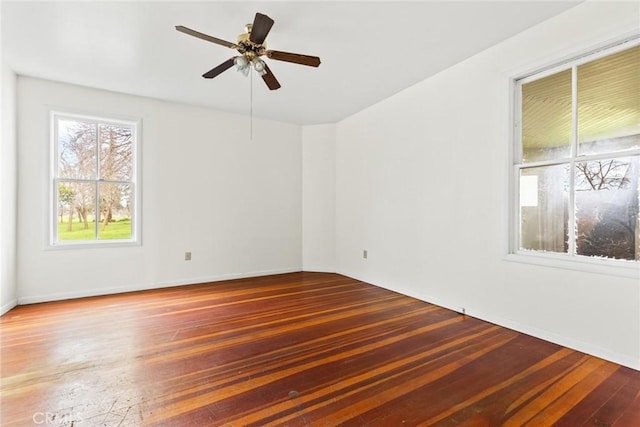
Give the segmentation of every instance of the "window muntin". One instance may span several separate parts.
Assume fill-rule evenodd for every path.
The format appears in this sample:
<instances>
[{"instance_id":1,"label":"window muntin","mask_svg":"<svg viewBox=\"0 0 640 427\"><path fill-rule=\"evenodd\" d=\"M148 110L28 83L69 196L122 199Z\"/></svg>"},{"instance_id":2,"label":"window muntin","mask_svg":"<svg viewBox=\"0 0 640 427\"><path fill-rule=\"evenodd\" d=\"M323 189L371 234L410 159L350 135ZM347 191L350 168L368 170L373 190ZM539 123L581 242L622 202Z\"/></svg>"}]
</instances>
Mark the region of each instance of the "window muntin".
<instances>
[{"instance_id":1,"label":"window muntin","mask_svg":"<svg viewBox=\"0 0 640 427\"><path fill-rule=\"evenodd\" d=\"M514 178L518 181L517 214L517 228L514 247L515 252L555 254L586 260L592 257L634 261L640 260L640 221L639 217L640 183L640 47L635 40L631 45L577 60L551 72L531 76L516 82L517 113L520 123L516 123L516 158L514 164Z\"/></svg>"},{"instance_id":2,"label":"window muntin","mask_svg":"<svg viewBox=\"0 0 640 427\"><path fill-rule=\"evenodd\" d=\"M75 115L53 112L52 117L52 222L50 242L52 246L63 246L83 244L94 244L133 243L139 241L138 198L137 170L138 122Z\"/></svg>"}]
</instances>

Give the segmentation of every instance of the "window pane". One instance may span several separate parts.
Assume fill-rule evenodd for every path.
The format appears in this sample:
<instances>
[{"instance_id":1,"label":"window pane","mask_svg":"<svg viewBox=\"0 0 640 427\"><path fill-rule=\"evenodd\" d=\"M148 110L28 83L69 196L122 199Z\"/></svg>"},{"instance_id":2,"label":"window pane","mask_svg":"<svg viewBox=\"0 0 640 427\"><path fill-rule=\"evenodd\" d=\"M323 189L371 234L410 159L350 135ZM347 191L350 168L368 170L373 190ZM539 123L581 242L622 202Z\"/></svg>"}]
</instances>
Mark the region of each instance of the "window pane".
<instances>
[{"instance_id":1,"label":"window pane","mask_svg":"<svg viewBox=\"0 0 640 427\"><path fill-rule=\"evenodd\" d=\"M566 253L568 249L568 201L569 165L556 165L523 169L520 173L520 249Z\"/></svg>"},{"instance_id":2,"label":"window pane","mask_svg":"<svg viewBox=\"0 0 640 427\"><path fill-rule=\"evenodd\" d=\"M66 178L85 179L95 179L96 175L96 128L95 124L78 121L64 120L58 120L58 177Z\"/></svg>"},{"instance_id":3,"label":"window pane","mask_svg":"<svg viewBox=\"0 0 640 427\"><path fill-rule=\"evenodd\" d=\"M92 183L84 183L60 181L58 184L58 201L57 236L58 240L95 240L95 185Z\"/></svg>"},{"instance_id":4,"label":"window pane","mask_svg":"<svg viewBox=\"0 0 640 427\"><path fill-rule=\"evenodd\" d=\"M99 125L100 147L100 177L105 180L126 181L131 180L132 175L133 143L133 133L131 127L111 125Z\"/></svg>"},{"instance_id":5,"label":"window pane","mask_svg":"<svg viewBox=\"0 0 640 427\"><path fill-rule=\"evenodd\" d=\"M577 254L582 255L632 260L640 259L640 226L638 222L639 206L640 156L585 162L576 164L576 220L577 234L576 238Z\"/></svg>"},{"instance_id":6,"label":"window pane","mask_svg":"<svg viewBox=\"0 0 640 427\"><path fill-rule=\"evenodd\" d=\"M523 162L528 162L568 157L570 153L572 122L572 97L571 70L569 69L522 85L522 150Z\"/></svg>"},{"instance_id":7,"label":"window pane","mask_svg":"<svg viewBox=\"0 0 640 427\"><path fill-rule=\"evenodd\" d=\"M636 148L640 148L640 46L639 46L578 66L578 117L579 155L592 154Z\"/></svg>"},{"instance_id":8,"label":"window pane","mask_svg":"<svg viewBox=\"0 0 640 427\"><path fill-rule=\"evenodd\" d=\"M131 213L132 189L130 184L120 184L102 183L99 186L100 202L100 212L99 239L132 239Z\"/></svg>"}]
</instances>

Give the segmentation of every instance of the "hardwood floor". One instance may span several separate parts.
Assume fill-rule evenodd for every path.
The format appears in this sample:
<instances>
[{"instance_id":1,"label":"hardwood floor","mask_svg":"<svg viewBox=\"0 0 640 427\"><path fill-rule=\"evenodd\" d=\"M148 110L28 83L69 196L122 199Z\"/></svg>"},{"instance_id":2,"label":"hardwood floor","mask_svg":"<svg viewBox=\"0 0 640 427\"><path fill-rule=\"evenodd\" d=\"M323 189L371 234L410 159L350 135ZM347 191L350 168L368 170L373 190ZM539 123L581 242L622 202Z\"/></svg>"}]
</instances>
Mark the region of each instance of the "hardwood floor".
<instances>
[{"instance_id":1,"label":"hardwood floor","mask_svg":"<svg viewBox=\"0 0 640 427\"><path fill-rule=\"evenodd\" d=\"M1 425L129 426L148 425L177 426L249 425L444 426L640 426L640 372L335 274L295 273L289 274L17 307L0 319L1 345Z\"/></svg>"}]
</instances>

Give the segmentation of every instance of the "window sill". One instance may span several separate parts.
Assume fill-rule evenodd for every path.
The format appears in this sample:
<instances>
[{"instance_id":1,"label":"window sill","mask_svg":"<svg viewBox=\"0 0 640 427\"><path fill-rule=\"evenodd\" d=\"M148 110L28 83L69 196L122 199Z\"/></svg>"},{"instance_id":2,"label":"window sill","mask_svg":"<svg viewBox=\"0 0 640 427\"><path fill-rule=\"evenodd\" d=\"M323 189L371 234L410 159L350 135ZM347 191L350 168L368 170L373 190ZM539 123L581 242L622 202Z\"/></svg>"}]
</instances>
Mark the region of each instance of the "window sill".
<instances>
[{"instance_id":1,"label":"window sill","mask_svg":"<svg viewBox=\"0 0 640 427\"><path fill-rule=\"evenodd\" d=\"M538 265L540 266L570 270L575 270L590 273L631 278L640 280L640 262L582 257L570 257L566 255L546 253L524 252L519 252L506 255L503 260L510 262Z\"/></svg>"},{"instance_id":2,"label":"window sill","mask_svg":"<svg viewBox=\"0 0 640 427\"><path fill-rule=\"evenodd\" d=\"M120 240L114 240L110 241L100 242L93 241L56 244L48 244L45 249L55 251L60 250L83 249L81 250L90 249L99 249L130 247L141 246L140 241Z\"/></svg>"}]
</instances>

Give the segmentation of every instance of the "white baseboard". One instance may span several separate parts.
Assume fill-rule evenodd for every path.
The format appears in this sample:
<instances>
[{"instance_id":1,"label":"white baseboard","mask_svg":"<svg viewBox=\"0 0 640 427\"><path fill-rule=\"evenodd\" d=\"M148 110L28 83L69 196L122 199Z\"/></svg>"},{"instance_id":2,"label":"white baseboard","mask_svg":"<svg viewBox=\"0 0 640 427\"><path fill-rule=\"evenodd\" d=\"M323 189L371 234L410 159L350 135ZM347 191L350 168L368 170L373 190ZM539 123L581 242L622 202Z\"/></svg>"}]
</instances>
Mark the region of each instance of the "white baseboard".
<instances>
[{"instance_id":1,"label":"white baseboard","mask_svg":"<svg viewBox=\"0 0 640 427\"><path fill-rule=\"evenodd\" d=\"M640 358L634 358L628 355L618 353L605 348L551 332L528 325L523 324L507 319L500 318L477 312L467 310L467 314L473 317L492 323L538 338L597 357L640 371Z\"/></svg>"},{"instance_id":2,"label":"white baseboard","mask_svg":"<svg viewBox=\"0 0 640 427\"><path fill-rule=\"evenodd\" d=\"M0 308L0 316L4 315L6 313L18 305L18 301L15 299L5 304L1 307Z\"/></svg>"},{"instance_id":3,"label":"white baseboard","mask_svg":"<svg viewBox=\"0 0 640 427\"><path fill-rule=\"evenodd\" d=\"M17 303L21 305L88 297L114 294L178 286L198 284L228 280L272 275L297 272L302 270L298 267L291 267L289 268L247 272L183 279L179 279L154 283L119 287L91 289L79 291L56 293L43 295L22 297L18 298Z\"/></svg>"},{"instance_id":4,"label":"white baseboard","mask_svg":"<svg viewBox=\"0 0 640 427\"><path fill-rule=\"evenodd\" d=\"M334 267L306 267L301 271L307 272L328 273L336 273L336 271Z\"/></svg>"},{"instance_id":5,"label":"white baseboard","mask_svg":"<svg viewBox=\"0 0 640 427\"><path fill-rule=\"evenodd\" d=\"M640 354L637 359L628 355L615 352L605 348L568 337L552 332L493 315L489 313L477 311L472 308L465 307L465 314L472 317L531 336L603 359L640 371ZM404 293L408 296L454 311L458 312L460 307L455 305L450 302L444 301L428 296L406 293ZM372 284L371 280L344 272L339 273L363 282ZM400 292L399 291L383 285L373 284L376 286L396 292Z\"/></svg>"}]
</instances>

